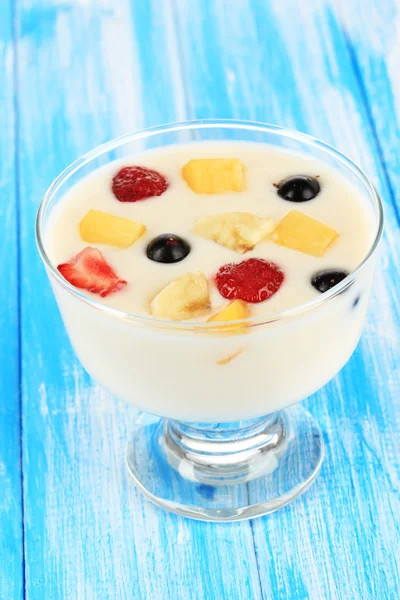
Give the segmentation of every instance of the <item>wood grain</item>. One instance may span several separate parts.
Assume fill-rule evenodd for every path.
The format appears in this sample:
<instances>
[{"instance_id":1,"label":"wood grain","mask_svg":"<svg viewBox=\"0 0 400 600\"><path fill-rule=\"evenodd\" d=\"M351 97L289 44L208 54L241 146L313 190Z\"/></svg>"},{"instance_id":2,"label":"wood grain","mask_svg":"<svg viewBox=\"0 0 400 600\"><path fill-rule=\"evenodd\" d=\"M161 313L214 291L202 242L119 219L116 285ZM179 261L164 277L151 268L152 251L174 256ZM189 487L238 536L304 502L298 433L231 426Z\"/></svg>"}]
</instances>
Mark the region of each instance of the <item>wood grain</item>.
<instances>
[{"instance_id":1,"label":"wood grain","mask_svg":"<svg viewBox=\"0 0 400 600\"><path fill-rule=\"evenodd\" d=\"M21 42L19 70L20 96L31 100L21 105L21 195L26 199L22 221L23 317L22 321L25 498L26 504L26 552L27 598L42 600L44 589L48 598L180 598L185 599L221 597L261 598L250 524L230 528L206 526L165 514L144 500L127 478L123 457L132 411L97 388L82 371L70 347L34 245L32 224L42 194L57 172L81 153L107 138L153 122L182 118L171 80L179 87L179 68L176 64L175 33L167 6L147 11L141 2L131 6L124 2L115 3L110 0L97 9L97 3L62 4L20 1ZM58 57L56 70L51 64Z\"/></svg>"},{"instance_id":2,"label":"wood grain","mask_svg":"<svg viewBox=\"0 0 400 600\"><path fill-rule=\"evenodd\" d=\"M18 358L18 227L21 258L20 272L22 399L26 597L30 599L196 599L397 600L400 581L398 550L400 546L399 465L400 431L400 351L398 213L398 159L397 5L395 0L345 3L325 0L255 0L246 3L227 0L131 0L7 0L0 5L0 73L8 84L0 87L0 104L5 115L13 115L12 7L15 14L18 123L10 120L0 130L0 199L20 197L18 215L16 202L1 202L0 249L7 253L7 288L0 287L1 375L0 441L0 488L0 553L0 598L23 597ZM267 121L313 133L348 154L369 172L385 203L387 226L366 329L356 353L339 376L306 403L323 427L328 453L318 482L303 497L279 512L251 523L220 525L191 522L160 511L143 499L129 481L123 466L124 446L134 412L99 389L81 369L69 343L35 247L33 224L40 199L53 178L81 153L110 138L150 124L192 118L229 117Z\"/></svg>"},{"instance_id":3,"label":"wood grain","mask_svg":"<svg viewBox=\"0 0 400 600\"><path fill-rule=\"evenodd\" d=\"M340 9L339 14L353 68L362 92L367 115L376 143L377 153L387 178L387 185L397 209L397 218L400 226L400 197L398 192L400 183L400 159L398 150L400 139L400 85L398 75L400 67L400 4L395 0L385 0L385 10L381 11L377 3L366 3L359 0L349 3L342 0L339 4Z\"/></svg>"},{"instance_id":4,"label":"wood grain","mask_svg":"<svg viewBox=\"0 0 400 600\"><path fill-rule=\"evenodd\" d=\"M217 0L189 6L183 1L179 2L179 21L191 115L203 118L219 116L269 121L307 131L333 144L362 165L373 178L382 194L386 210L387 228L368 320L362 342L350 362L336 379L306 403L324 427L328 454L316 487L291 506L253 524L258 567L264 596L288 598L396 598L400 572L395 548L400 546L399 509L399 464L400 382L398 369L400 321L397 307L399 300L399 258L396 211L360 84L343 31L330 3L296 1L237 3L234 10L229 0Z\"/></svg>"},{"instance_id":5,"label":"wood grain","mask_svg":"<svg viewBox=\"0 0 400 600\"><path fill-rule=\"evenodd\" d=\"M7 0L0 7L0 107L1 113L0 144L0 275L2 283L0 287L0 462L0 597L6 599L19 599L23 597L23 548L21 462L19 365L19 331L18 272L18 254L17 231L18 227L16 169L16 116L14 108L15 95L17 91L14 86L14 72L15 56L13 44L13 20L12 3Z\"/></svg>"}]
</instances>

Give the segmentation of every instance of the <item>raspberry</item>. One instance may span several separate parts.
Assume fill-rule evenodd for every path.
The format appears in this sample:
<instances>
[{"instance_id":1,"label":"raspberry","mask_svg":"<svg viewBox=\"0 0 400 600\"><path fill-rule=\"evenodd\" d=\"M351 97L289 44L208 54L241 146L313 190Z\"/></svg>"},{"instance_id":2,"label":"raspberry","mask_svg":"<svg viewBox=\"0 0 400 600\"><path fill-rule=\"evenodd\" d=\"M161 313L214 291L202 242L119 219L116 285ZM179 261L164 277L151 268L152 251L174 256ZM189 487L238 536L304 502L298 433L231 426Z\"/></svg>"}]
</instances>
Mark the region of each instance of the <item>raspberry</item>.
<instances>
[{"instance_id":1,"label":"raspberry","mask_svg":"<svg viewBox=\"0 0 400 600\"><path fill-rule=\"evenodd\" d=\"M150 197L159 196L165 192L168 187L168 181L164 176L156 171L140 166L129 166L121 169L114 177L112 183L112 190L117 199L121 202L134 202L145 199Z\"/></svg>"},{"instance_id":2,"label":"raspberry","mask_svg":"<svg viewBox=\"0 0 400 600\"><path fill-rule=\"evenodd\" d=\"M262 302L268 299L278 291L284 280L284 274L275 263L261 259L252 258L236 264L230 263L221 267L215 277L215 282L220 293L224 298L231 299L239 299L251 303L257 303Z\"/></svg>"}]
</instances>

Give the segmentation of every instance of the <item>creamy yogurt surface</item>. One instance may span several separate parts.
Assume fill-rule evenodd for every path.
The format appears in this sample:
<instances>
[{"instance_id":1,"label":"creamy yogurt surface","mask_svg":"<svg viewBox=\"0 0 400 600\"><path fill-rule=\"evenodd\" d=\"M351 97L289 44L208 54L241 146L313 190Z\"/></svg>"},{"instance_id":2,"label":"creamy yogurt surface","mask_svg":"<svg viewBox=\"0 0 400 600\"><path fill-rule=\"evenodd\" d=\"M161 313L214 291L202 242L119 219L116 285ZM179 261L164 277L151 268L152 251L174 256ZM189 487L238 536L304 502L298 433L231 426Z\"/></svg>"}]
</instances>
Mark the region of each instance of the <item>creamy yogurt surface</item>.
<instances>
[{"instance_id":1,"label":"creamy yogurt surface","mask_svg":"<svg viewBox=\"0 0 400 600\"><path fill-rule=\"evenodd\" d=\"M211 142L207 141L167 147L150 151L110 163L83 179L68 192L52 212L45 233L46 251L54 264L65 263L87 246L96 246L118 275L129 282L126 287L104 298L89 292L85 293L106 305L140 316L151 316L150 304L153 298L174 279L189 272L203 272L209 281L211 306L208 312L191 320L205 321L230 302L221 296L213 280L220 267L228 263L237 263L250 258L259 258L275 262L284 273L285 279L279 290L268 300L250 305L251 316L262 316L301 304L321 294L310 283L313 274L326 269L353 271L365 257L372 243L374 234L372 213L361 193L338 172L321 161L303 155L265 145L245 142ZM335 229L339 236L322 256L314 256L279 245L267 238L244 255L193 232L194 223L203 217L228 212L244 212L270 218L277 224L290 210L297 210ZM229 192L221 194L199 194L192 191L182 176L181 169L190 160L200 158L239 158L246 167L246 190L239 192ZM82 239L79 232L79 223L91 208L143 223L147 229L144 235L128 248L120 248L104 244L89 244ZM156 170L167 178L169 187L162 195L135 202L119 202L112 190L112 179L121 168L130 165L140 165ZM191 245L191 253L182 261L170 264L151 261L146 254L146 246L157 236L164 233L178 234ZM297 175L306 175L317 179L322 189L313 200L299 203L287 201L278 195L276 185L285 178Z\"/></svg>"}]
</instances>

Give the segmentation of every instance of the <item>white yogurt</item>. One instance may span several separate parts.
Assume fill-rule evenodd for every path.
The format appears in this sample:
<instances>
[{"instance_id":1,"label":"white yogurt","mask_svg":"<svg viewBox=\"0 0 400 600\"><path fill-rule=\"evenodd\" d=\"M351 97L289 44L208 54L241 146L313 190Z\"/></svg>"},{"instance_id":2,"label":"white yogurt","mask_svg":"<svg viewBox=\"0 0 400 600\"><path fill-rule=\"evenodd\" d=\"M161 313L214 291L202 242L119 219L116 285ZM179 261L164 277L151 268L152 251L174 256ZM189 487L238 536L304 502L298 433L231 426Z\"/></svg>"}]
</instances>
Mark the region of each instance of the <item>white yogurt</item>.
<instances>
[{"instance_id":1,"label":"white yogurt","mask_svg":"<svg viewBox=\"0 0 400 600\"><path fill-rule=\"evenodd\" d=\"M369 251L374 235L372 211L363 195L340 174L320 161L265 145L242 142L203 142L154 150L101 168L73 187L52 212L46 230L45 249L55 265L69 260L88 244L80 238L78 225L83 216L93 208L142 222L147 226L147 233L128 249L97 245L118 275L130 282L126 288L104 299L87 293L101 303L135 315L149 317L149 303L162 288L178 276L193 271L202 271L210 280L212 306L210 313L197 319L202 322L227 304L211 281L221 265L254 257L271 260L279 265L286 278L279 291L266 302L251 305L252 316L261 317L301 304L319 295L309 282L314 272L330 268L353 271ZM186 420L201 421L232 421L262 416L306 397L322 386L338 372L348 359L358 342L372 276L372 265L368 264L351 287L327 303L296 318L257 326L240 335L219 335L160 328L116 319L86 304L59 285L53 284L66 326L81 363L95 379L115 395L150 413ZM336 229L340 236L322 257L314 257L264 240L244 256L190 232L195 220L213 214L238 211L252 213L278 221L294 208ZM240 158L247 167L247 188L246 192L218 195L198 195L191 191L181 176L180 169L190 158ZM111 179L121 167L130 164L148 166L166 175L170 188L161 196L133 203L120 203L111 192ZM183 261L173 264L156 263L147 258L145 248L151 239L162 233L176 233L191 243L192 251ZM299 204L288 202L279 197L273 184L288 176L297 174L318 175L322 190L315 199Z\"/></svg>"}]
</instances>

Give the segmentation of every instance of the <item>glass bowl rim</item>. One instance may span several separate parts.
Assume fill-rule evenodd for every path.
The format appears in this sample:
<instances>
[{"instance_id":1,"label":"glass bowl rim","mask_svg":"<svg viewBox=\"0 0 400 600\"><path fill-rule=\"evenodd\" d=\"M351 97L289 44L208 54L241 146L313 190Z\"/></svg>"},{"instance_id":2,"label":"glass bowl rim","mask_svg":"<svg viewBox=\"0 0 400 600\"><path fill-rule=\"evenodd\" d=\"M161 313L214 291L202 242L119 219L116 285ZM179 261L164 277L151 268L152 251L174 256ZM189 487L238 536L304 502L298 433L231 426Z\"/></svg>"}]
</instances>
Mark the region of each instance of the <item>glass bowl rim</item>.
<instances>
[{"instance_id":1,"label":"glass bowl rim","mask_svg":"<svg viewBox=\"0 0 400 600\"><path fill-rule=\"evenodd\" d=\"M61 286L82 302L114 318L146 326L150 328L161 328L206 331L217 331L219 326L226 328L229 323L250 327L284 320L288 320L306 313L328 302L352 285L358 274L374 254L382 237L384 221L383 208L381 198L366 173L349 158L328 144L310 135L288 128L266 123L252 121L228 119L200 119L188 121L168 123L147 128L115 138L94 148L77 159L64 169L54 180L45 193L39 207L36 220L36 241L40 256L47 270ZM176 321L156 319L150 316L138 315L105 305L76 288L63 278L49 257L44 246L43 216L54 195L69 177L96 158L129 142L159 135L164 133L176 131L211 128L238 129L268 133L295 140L320 149L341 162L366 184L374 203L378 223L375 236L368 251L355 269L337 285L330 290L305 302L277 312L251 317L241 320L220 323L216 322Z\"/></svg>"}]
</instances>

